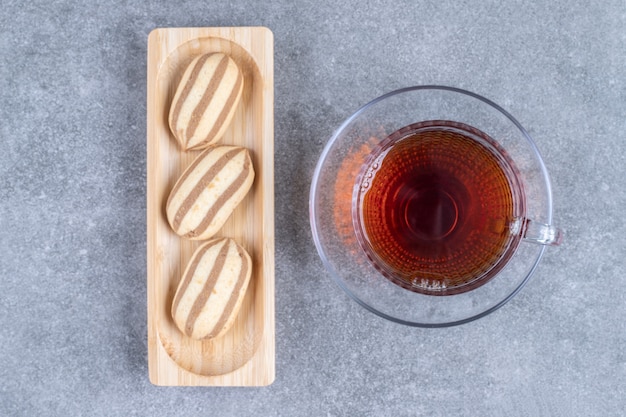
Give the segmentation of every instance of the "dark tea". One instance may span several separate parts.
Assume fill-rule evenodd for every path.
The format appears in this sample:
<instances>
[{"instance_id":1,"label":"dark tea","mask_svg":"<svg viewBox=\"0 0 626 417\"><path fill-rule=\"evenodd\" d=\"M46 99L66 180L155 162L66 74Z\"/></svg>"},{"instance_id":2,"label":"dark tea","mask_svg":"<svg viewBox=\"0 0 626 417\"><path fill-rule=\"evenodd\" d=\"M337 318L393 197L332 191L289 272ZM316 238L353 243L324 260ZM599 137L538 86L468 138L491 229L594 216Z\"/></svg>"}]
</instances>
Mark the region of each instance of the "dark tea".
<instances>
[{"instance_id":1,"label":"dark tea","mask_svg":"<svg viewBox=\"0 0 626 417\"><path fill-rule=\"evenodd\" d=\"M432 295L451 295L475 289L488 281L505 265L520 241L518 220L524 216L524 203L522 186L517 179L515 167L498 144L483 132L464 124L446 121L429 121L408 126L391 134L369 156L360 173L355 186L353 217L359 242L376 268L391 281L409 290Z\"/></svg>"}]
</instances>

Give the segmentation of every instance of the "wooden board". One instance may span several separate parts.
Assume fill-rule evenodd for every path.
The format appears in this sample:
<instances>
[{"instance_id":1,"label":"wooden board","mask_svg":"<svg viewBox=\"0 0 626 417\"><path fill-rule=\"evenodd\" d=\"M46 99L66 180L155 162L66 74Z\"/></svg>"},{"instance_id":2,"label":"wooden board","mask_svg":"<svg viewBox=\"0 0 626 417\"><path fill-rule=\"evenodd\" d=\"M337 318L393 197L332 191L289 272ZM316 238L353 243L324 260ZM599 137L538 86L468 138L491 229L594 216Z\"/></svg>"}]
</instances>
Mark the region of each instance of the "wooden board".
<instances>
[{"instance_id":1,"label":"wooden board","mask_svg":"<svg viewBox=\"0 0 626 417\"><path fill-rule=\"evenodd\" d=\"M273 382L275 374L274 275L274 165L273 116L273 35L268 29L259 27L224 28L177 28L155 29L148 37L147 101L147 282L149 377L152 383L158 385L220 386L264 386ZM199 152L182 152L170 131L167 120L171 100L185 68L194 57L209 52L222 52L231 56L240 67L244 76L244 89L242 98L230 127L219 143L245 146L250 150L256 174L252 189L218 234L236 239L251 255L253 262L253 275L241 309L234 325L225 335L215 340L197 341L184 336L174 325L170 312L172 299L183 271L193 252L203 242L194 242L181 238L172 231L165 216L165 202L174 183Z\"/></svg>"}]
</instances>

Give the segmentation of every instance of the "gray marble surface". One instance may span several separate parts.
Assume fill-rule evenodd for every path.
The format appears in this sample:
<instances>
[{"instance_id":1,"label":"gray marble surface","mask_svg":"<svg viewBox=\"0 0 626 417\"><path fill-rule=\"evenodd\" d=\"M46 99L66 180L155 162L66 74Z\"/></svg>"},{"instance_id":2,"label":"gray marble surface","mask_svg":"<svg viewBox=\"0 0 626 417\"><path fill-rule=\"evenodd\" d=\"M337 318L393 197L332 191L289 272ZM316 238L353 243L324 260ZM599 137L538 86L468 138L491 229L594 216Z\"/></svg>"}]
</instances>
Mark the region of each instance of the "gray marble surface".
<instances>
[{"instance_id":1,"label":"gray marble surface","mask_svg":"<svg viewBox=\"0 0 626 417\"><path fill-rule=\"evenodd\" d=\"M0 22L0 326L0 416L136 415L303 416L621 416L626 415L626 228L624 220L626 201L626 4L624 0L600 1L355 1L122 1L100 2L3 0ZM351 301L326 274L312 243L308 217L308 190L315 163L330 133L356 108L384 92L415 84L445 84L472 90L501 104L523 123L534 137L552 175L555 219L567 234L564 245L549 249L533 279L514 300L487 318L459 327L435 330L409 328L382 320ZM276 289L276 381L266 388L167 388L151 386L147 374L146 277L146 54L148 33L158 26L268 26L275 35Z\"/></svg>"}]
</instances>

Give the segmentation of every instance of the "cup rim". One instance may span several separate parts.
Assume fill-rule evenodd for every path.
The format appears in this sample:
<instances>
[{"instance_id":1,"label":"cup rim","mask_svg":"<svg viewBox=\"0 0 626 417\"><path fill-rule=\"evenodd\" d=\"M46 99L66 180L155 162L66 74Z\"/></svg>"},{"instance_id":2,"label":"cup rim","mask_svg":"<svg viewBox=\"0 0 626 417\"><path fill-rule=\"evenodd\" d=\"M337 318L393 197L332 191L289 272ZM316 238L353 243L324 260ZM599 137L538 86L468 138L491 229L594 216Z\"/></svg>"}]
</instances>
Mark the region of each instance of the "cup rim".
<instances>
[{"instance_id":1,"label":"cup rim","mask_svg":"<svg viewBox=\"0 0 626 417\"><path fill-rule=\"evenodd\" d=\"M318 232L318 225L316 217L315 196L319 186L319 179L325 162L334 144L344 130L368 108L384 100L393 96L419 90L441 90L465 95L481 101L499 112L515 125L527 142L534 153L542 174L543 181L546 188L546 219L548 223L552 224L552 190L549 176L542 157L533 139L523 126L506 110L494 102L478 94L460 88L440 85L417 85L394 90L377 97L359 108L345 120L333 133L324 147L316 165L312 178L309 196L309 215L313 240L319 255L326 269L344 292L351 298L367 310L387 320L412 327L433 328L451 327L467 323L481 318L494 312L511 300L526 284L534 274L545 252L546 246L541 247L535 260L525 277L513 291L497 303L483 311L468 317L447 322L429 323L424 323L406 320L392 316L373 307L361 299L352 291L346 285L327 257Z\"/></svg>"}]
</instances>

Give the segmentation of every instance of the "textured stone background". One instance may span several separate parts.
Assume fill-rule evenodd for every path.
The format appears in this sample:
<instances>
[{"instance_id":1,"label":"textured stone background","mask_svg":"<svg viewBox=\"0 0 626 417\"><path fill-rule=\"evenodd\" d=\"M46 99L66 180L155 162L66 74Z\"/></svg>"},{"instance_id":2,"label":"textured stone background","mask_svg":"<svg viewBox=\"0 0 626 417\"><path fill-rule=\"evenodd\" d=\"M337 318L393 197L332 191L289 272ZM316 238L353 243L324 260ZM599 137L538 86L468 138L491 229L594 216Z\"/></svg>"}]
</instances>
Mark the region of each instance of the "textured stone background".
<instances>
[{"instance_id":1,"label":"textured stone background","mask_svg":"<svg viewBox=\"0 0 626 417\"><path fill-rule=\"evenodd\" d=\"M387 416L626 416L626 231L624 211L626 204L626 4L623 0L601 1L329 1L118 1L104 2L3 0L0 22L0 300L0 416L132 415ZM567 234L563 246L549 250L533 279L511 303L484 319L456 328L433 330L408 328L382 320L350 301L325 272L313 246L308 219L308 188L316 160L332 131L360 105L387 91L414 84L447 84L477 92L504 106L530 131L542 152L553 181L554 217ZM150 385L147 375L146 285L146 35L157 26L268 26L275 35L276 255L276 382L267 388L161 388Z\"/></svg>"}]
</instances>

